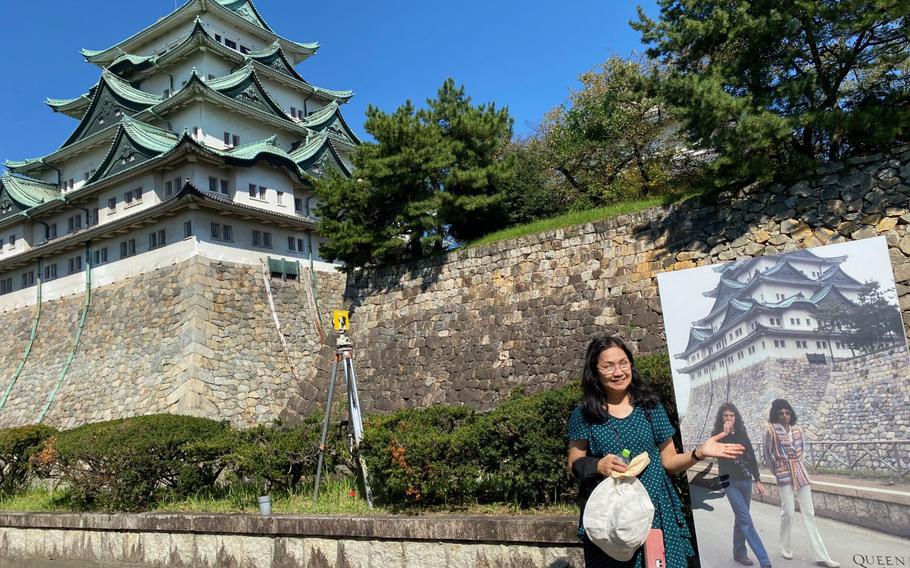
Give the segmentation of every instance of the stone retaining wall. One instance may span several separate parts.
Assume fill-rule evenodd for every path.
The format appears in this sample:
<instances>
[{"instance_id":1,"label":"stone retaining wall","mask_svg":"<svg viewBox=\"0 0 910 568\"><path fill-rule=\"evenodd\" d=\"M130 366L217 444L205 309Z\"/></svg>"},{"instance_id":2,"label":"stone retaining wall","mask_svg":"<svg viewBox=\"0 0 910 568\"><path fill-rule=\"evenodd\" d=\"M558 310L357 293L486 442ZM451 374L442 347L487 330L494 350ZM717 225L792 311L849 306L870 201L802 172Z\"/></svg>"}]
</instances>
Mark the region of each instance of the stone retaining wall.
<instances>
[{"instance_id":1,"label":"stone retaining wall","mask_svg":"<svg viewBox=\"0 0 910 568\"><path fill-rule=\"evenodd\" d=\"M312 304L307 301L308 271L301 280L270 279L275 308L285 341L281 343L269 303L262 267L221 262L199 257L93 290L88 315L75 356L44 422L65 429L84 423L159 412L174 412L228 420L236 425L266 424L279 416L296 417L295 408L310 409L325 397L313 383L320 358L332 358L332 351L324 353ZM42 303L37 339L0 415L0 428L35 422L58 380L73 343L84 298L82 294ZM35 307L31 306L0 315L7 332L0 341L0 389L7 389L17 365L23 357ZM323 322L330 321L332 307L336 307L345 282L342 274L318 273L317 301Z\"/></svg>"},{"instance_id":2,"label":"stone retaining wall","mask_svg":"<svg viewBox=\"0 0 910 568\"><path fill-rule=\"evenodd\" d=\"M446 568L582 568L583 560L579 541L575 535L577 517L475 517L457 516L435 517L347 517L162 514L0 514L0 559L58 559L132 563L173 568L408 568L417 566Z\"/></svg>"}]
</instances>

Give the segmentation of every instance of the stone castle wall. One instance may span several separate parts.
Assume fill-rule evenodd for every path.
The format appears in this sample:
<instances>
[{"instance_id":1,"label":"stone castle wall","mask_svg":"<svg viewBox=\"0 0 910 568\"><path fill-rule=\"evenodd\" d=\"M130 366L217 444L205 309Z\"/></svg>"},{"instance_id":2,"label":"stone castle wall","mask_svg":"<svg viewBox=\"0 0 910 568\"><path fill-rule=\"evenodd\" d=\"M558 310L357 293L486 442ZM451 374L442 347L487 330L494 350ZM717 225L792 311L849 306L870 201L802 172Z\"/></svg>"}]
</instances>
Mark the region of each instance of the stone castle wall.
<instances>
[{"instance_id":1,"label":"stone castle wall","mask_svg":"<svg viewBox=\"0 0 910 568\"><path fill-rule=\"evenodd\" d=\"M301 383L312 378L321 347L311 303L306 301L308 280L282 282L271 278L275 306L289 352L278 338L261 267L218 262L195 256L190 260L93 290L87 317L78 347L44 422L64 429L83 423L158 412L172 412L226 419L239 426L267 422L287 411L292 397L300 397ZM0 415L0 427L34 423L58 380L72 347L85 295L77 295L43 303L36 341ZM4 390L24 354L35 306L0 315L7 330L0 348L0 379ZM327 298L340 296L344 283L343 275L318 273L323 322L329 317L334 303ZM315 397L318 393L303 389L303 394Z\"/></svg>"},{"instance_id":2,"label":"stone castle wall","mask_svg":"<svg viewBox=\"0 0 910 568\"><path fill-rule=\"evenodd\" d=\"M751 188L738 196L722 196L716 204L684 203L455 252L420 264L367 271L348 284L347 293L358 356L362 407L380 410L437 403L466 404L488 409L518 386L532 392L559 385L580 376L580 364L587 342L595 332L619 333L640 353L663 351L666 343L655 277L660 272L883 235L887 240L906 326L910 307L910 146L889 153L826 166L798 183ZM812 392L805 400L819 400L824 392Z\"/></svg>"}]
</instances>

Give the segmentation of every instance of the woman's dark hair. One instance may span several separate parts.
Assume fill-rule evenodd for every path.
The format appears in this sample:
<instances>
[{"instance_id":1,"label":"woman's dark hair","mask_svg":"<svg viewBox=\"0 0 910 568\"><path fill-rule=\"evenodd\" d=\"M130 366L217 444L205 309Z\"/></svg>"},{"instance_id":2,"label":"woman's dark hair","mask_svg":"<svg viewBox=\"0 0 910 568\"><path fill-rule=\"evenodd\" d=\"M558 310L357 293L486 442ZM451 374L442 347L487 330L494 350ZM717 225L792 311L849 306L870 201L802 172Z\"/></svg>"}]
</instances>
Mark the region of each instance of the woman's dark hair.
<instances>
[{"instance_id":1,"label":"woman's dark hair","mask_svg":"<svg viewBox=\"0 0 910 568\"><path fill-rule=\"evenodd\" d=\"M774 423L779 423L778 414L780 410L788 410L790 414L790 424L794 426L797 422L797 415L793 408L787 400L783 399L775 399L772 403L769 414L769 422Z\"/></svg>"},{"instance_id":2,"label":"woman's dark hair","mask_svg":"<svg viewBox=\"0 0 910 568\"><path fill-rule=\"evenodd\" d=\"M624 351L631 365L631 383L629 387L630 401L633 406L640 406L646 409L655 408L659 403L659 399L640 376L636 368L633 355L621 339L607 335L594 336L587 348L582 375L582 384L583 400L581 406L584 417L589 423L601 423L606 421L609 417L606 407L606 398L601 385L600 376L597 365L601 352L609 348L618 347Z\"/></svg>"},{"instance_id":3,"label":"woman's dark hair","mask_svg":"<svg viewBox=\"0 0 910 568\"><path fill-rule=\"evenodd\" d=\"M732 411L735 415L734 428L735 432L740 433L744 437L748 438L747 430L740 413L735 405L731 402L725 402L719 406L716 416L712 436L717 434L723 431L724 420L723 416L724 412Z\"/></svg>"}]
</instances>

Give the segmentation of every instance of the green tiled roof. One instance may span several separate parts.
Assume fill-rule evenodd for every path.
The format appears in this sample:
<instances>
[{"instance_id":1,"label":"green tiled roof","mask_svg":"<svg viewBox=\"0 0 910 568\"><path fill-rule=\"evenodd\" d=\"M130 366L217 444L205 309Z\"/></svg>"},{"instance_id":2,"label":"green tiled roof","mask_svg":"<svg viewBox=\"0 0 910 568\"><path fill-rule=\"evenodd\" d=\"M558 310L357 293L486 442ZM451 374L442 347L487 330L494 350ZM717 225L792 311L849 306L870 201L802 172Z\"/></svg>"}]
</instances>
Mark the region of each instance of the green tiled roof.
<instances>
[{"instance_id":1,"label":"green tiled roof","mask_svg":"<svg viewBox=\"0 0 910 568\"><path fill-rule=\"evenodd\" d=\"M252 85L255 85L261 93L267 106L279 117L290 122L292 122L282 107L272 98L264 87L256 74L254 66L249 62L233 73L222 77L209 80L204 83L206 87L219 92L237 100L239 97L234 96L239 89L248 84L247 88Z\"/></svg>"},{"instance_id":2,"label":"green tiled roof","mask_svg":"<svg viewBox=\"0 0 910 568\"><path fill-rule=\"evenodd\" d=\"M81 53L88 61L101 66L107 66L132 49L159 36L158 29L167 30L194 15L199 15L211 11L229 14L247 23L258 30L267 32L273 39L279 41L287 52L293 55L295 64L316 52L320 46L318 42L306 43L293 42L283 38L274 33L261 17L254 5L248 0L189 0L178 9L115 45L103 50L82 49Z\"/></svg>"},{"instance_id":3,"label":"green tiled roof","mask_svg":"<svg viewBox=\"0 0 910 568\"><path fill-rule=\"evenodd\" d=\"M23 176L8 174L0 176L0 184L12 199L18 203L26 207L33 207L40 204L57 199L60 195L60 191L56 185Z\"/></svg>"},{"instance_id":4,"label":"green tiled roof","mask_svg":"<svg viewBox=\"0 0 910 568\"><path fill-rule=\"evenodd\" d=\"M332 142L325 133L319 133L308 143L291 152L289 156L297 165L304 172L316 165L323 157L327 153L331 154L333 160L346 175L351 175L350 171L341 159Z\"/></svg>"},{"instance_id":5,"label":"green tiled roof","mask_svg":"<svg viewBox=\"0 0 910 568\"><path fill-rule=\"evenodd\" d=\"M125 99L138 104L147 105L151 106L163 100L162 96L156 95L134 88L127 82L106 70L102 72L102 78L117 95Z\"/></svg>"},{"instance_id":6,"label":"green tiled roof","mask_svg":"<svg viewBox=\"0 0 910 568\"><path fill-rule=\"evenodd\" d=\"M336 138L348 142L345 137L349 138L351 143L358 144L359 140L347 124L340 112L337 100L332 102L308 116L301 123L308 128L317 131L324 131L328 129L334 121L338 121L345 135L335 134Z\"/></svg>"},{"instance_id":7,"label":"green tiled roof","mask_svg":"<svg viewBox=\"0 0 910 568\"><path fill-rule=\"evenodd\" d=\"M253 4L247 0L215 0L221 5L251 22L269 31L273 31L271 29L258 12Z\"/></svg>"},{"instance_id":8,"label":"green tiled roof","mask_svg":"<svg viewBox=\"0 0 910 568\"><path fill-rule=\"evenodd\" d=\"M122 116L122 126L131 139L144 147L154 151L164 152L169 150L179 141L179 137L175 134L164 129L158 128L127 116Z\"/></svg>"}]
</instances>

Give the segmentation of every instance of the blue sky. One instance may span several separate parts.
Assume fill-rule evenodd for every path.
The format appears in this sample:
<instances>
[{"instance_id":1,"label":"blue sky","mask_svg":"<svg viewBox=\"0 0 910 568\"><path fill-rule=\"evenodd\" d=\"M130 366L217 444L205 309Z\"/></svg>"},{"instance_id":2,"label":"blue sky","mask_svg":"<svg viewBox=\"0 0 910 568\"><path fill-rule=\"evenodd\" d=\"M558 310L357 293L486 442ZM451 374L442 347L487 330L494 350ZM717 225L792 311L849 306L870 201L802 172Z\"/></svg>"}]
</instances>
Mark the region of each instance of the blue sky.
<instances>
[{"instance_id":1,"label":"blue sky","mask_svg":"<svg viewBox=\"0 0 910 568\"><path fill-rule=\"evenodd\" d=\"M627 56L643 50L638 35L627 24L636 17L636 3L577 0L562 3L508 0L466 0L452 4L422 0L323 2L297 2L289 0L253 0L262 15L278 34L299 42L319 41L323 46L317 54L296 68L309 82L325 88L353 89L357 95L342 110L357 135L363 135L364 110L369 103L389 112L408 99L422 104L448 76L463 84L475 102L493 102L510 108L518 135L527 135L547 110L563 102L578 85L577 76L613 55ZM76 120L53 112L43 103L45 98L71 98L83 93L98 79L100 69L82 60L79 48L105 49L174 10L174 0L135 0L130 2L34 0L27 2L0 0L4 15L5 66L0 98L0 160L36 157L54 151L77 126ZM658 15L653 1L641 3L650 16Z\"/></svg>"}]
</instances>

